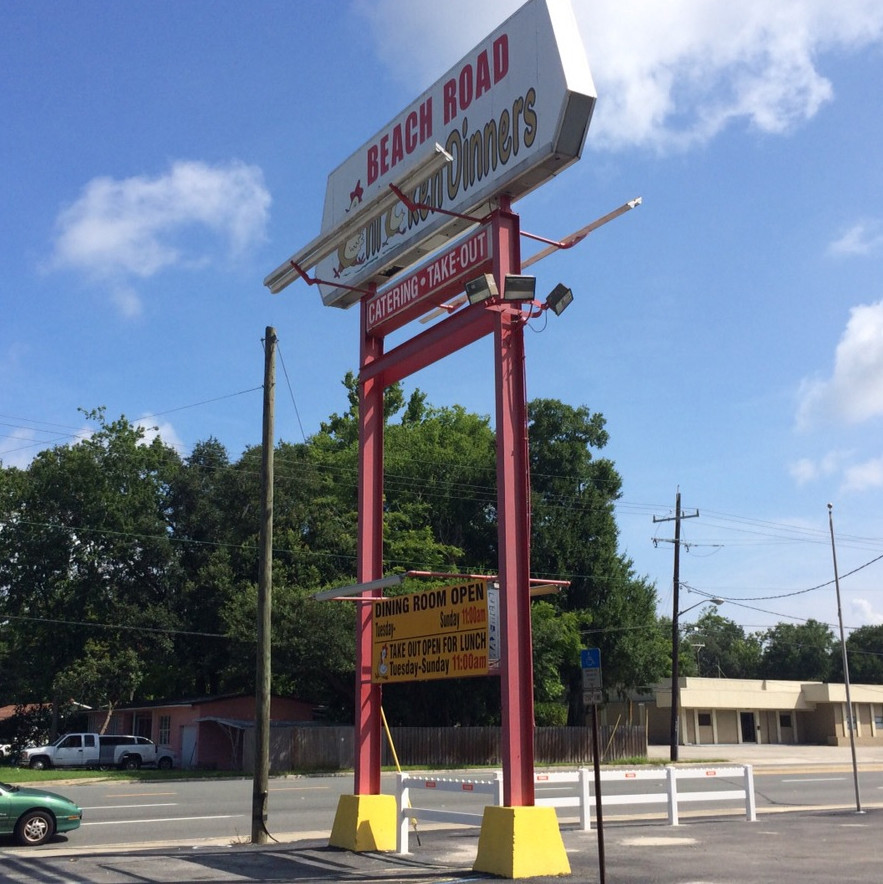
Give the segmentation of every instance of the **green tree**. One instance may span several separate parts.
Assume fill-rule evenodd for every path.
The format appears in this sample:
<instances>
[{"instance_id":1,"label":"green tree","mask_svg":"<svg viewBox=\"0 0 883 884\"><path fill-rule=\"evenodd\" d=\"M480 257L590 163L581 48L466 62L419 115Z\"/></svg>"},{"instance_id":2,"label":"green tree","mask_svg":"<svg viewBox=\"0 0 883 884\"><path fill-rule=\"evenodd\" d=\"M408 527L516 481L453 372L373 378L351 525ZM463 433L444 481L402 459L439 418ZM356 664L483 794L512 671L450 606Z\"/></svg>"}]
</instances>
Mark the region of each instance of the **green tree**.
<instances>
[{"instance_id":1,"label":"green tree","mask_svg":"<svg viewBox=\"0 0 883 884\"><path fill-rule=\"evenodd\" d=\"M496 570L496 535L495 438L487 418L469 413L460 406L433 408L425 406L423 394L418 391L411 398L400 423L390 423L385 432L385 528L390 569L413 568L427 570L458 570L467 562L471 569Z\"/></svg>"},{"instance_id":2,"label":"green tree","mask_svg":"<svg viewBox=\"0 0 883 884\"><path fill-rule=\"evenodd\" d=\"M762 635L763 651L761 662L761 677L776 679L827 682L831 680L835 637L829 626L811 618L803 624L779 623Z\"/></svg>"},{"instance_id":3,"label":"green tree","mask_svg":"<svg viewBox=\"0 0 883 884\"><path fill-rule=\"evenodd\" d=\"M603 416L584 407L572 407L557 400L539 399L528 403L532 499L532 571L536 576L570 580L570 585L554 603L561 610L579 614L586 644L601 648L605 688L611 695L625 695L629 689L657 681L667 669L668 647L657 625L655 586L634 573L630 559L619 552L614 507L622 482L611 460L593 455L609 442ZM584 719L579 661L577 656L562 675L568 688L570 724L580 724Z\"/></svg>"},{"instance_id":4,"label":"green tree","mask_svg":"<svg viewBox=\"0 0 883 884\"><path fill-rule=\"evenodd\" d=\"M98 429L87 441L41 453L27 470L0 470L0 623L0 691L21 700L40 700L78 688L108 706L136 693L139 699L254 689L261 446L248 447L234 463L216 438L198 443L184 462L158 440L150 441L124 418L110 424L100 410L90 415ZM571 582L558 596L532 603L537 716L554 720L566 706L571 723L582 723L579 642L602 647L606 687L613 694L655 681L667 667L667 644L655 618L655 587L633 573L631 561L619 552L614 507L622 482L611 461L596 454L608 443L603 416L553 400L537 400L529 405L532 488L532 574ZM313 601L316 590L355 581L358 514L358 384L352 374L343 379L349 407L303 444L276 444L274 535L273 691L300 695L348 716L353 711L354 604ZM494 574L498 565L495 437L489 419L458 407L433 408L419 389L407 399L397 385L384 394L385 436L384 571L424 570ZM478 724L499 721L499 683L489 678L390 686L386 692L388 713L406 723ZM106 663L121 660L116 683Z\"/></svg>"},{"instance_id":5,"label":"green tree","mask_svg":"<svg viewBox=\"0 0 883 884\"><path fill-rule=\"evenodd\" d=\"M231 641L216 637L227 633L223 610L237 591L231 552L240 538L235 529L233 474L226 449L218 440L211 438L196 444L172 481L170 496L172 536L175 542L182 579L173 603L174 611L183 628L175 638L174 654L177 663L167 684L154 683L149 687L154 696L195 696L215 694L221 690L223 675L231 655Z\"/></svg>"},{"instance_id":6,"label":"green tree","mask_svg":"<svg viewBox=\"0 0 883 884\"><path fill-rule=\"evenodd\" d=\"M702 677L721 677L749 679L758 677L761 667L762 645L757 635L747 635L742 627L733 621L719 614L716 609L709 607L704 609L695 622L684 628L682 639L682 650L693 644L701 647L695 657L697 665L696 674ZM692 655L683 654L688 665L682 666L683 674L692 674Z\"/></svg>"},{"instance_id":7,"label":"green tree","mask_svg":"<svg viewBox=\"0 0 883 884\"><path fill-rule=\"evenodd\" d=\"M352 371L347 371L342 383L347 391L348 410L342 414L333 413L326 422L320 423L320 434L335 440L343 447L356 445L358 441L359 391L358 379ZM404 406L404 396L401 385L397 383L387 388L384 393L384 417L386 421Z\"/></svg>"},{"instance_id":8,"label":"green tree","mask_svg":"<svg viewBox=\"0 0 883 884\"><path fill-rule=\"evenodd\" d=\"M580 627L581 619L575 612L561 611L547 601L537 600L531 606L535 715L535 723L540 726L561 726L567 723L568 711L567 678L579 656L581 645Z\"/></svg>"},{"instance_id":9,"label":"green tree","mask_svg":"<svg viewBox=\"0 0 883 884\"><path fill-rule=\"evenodd\" d=\"M91 707L104 710L105 716L103 723L99 726L99 732L104 733L115 708L122 702L131 701L144 678L144 661L132 647L121 647L119 641L97 641L89 638L85 644L82 655L72 664L57 674L53 686L54 696L62 699L62 704L74 698Z\"/></svg>"},{"instance_id":10,"label":"green tree","mask_svg":"<svg viewBox=\"0 0 883 884\"><path fill-rule=\"evenodd\" d=\"M46 700L51 696L56 678L67 670L89 665L88 641L99 641L109 657L121 659L130 652L136 654L145 672L153 673L171 664L169 630L178 626L171 609L179 575L169 533L169 486L180 464L177 455L158 439L148 442L143 431L123 418L108 423L101 408L86 415L98 428L84 441L41 452L23 474L4 483L5 524L0 539L0 620L9 620L11 634L4 663L0 670L0 692L21 702Z\"/></svg>"},{"instance_id":11,"label":"green tree","mask_svg":"<svg viewBox=\"0 0 883 884\"><path fill-rule=\"evenodd\" d=\"M272 622L273 662L272 691L282 694L295 694L310 701L339 707L347 700L352 715L354 649L354 621L350 603L316 603L311 597L320 588L354 582L357 514L352 444L342 445L328 434L320 434L306 444L278 443L275 453ZM225 691L254 691L259 518L261 487L259 447L247 449L239 460L225 471L216 505L225 518L224 549L212 554L212 567L224 569L216 576L223 590L218 597L219 629L233 641L225 661L214 670L217 684Z\"/></svg>"},{"instance_id":12,"label":"green tree","mask_svg":"<svg viewBox=\"0 0 883 884\"><path fill-rule=\"evenodd\" d=\"M857 683L876 684L883 684L883 625L868 625L853 630L846 640L850 680ZM833 678L839 681L843 679L842 654L837 641L837 648L834 653Z\"/></svg>"}]
</instances>

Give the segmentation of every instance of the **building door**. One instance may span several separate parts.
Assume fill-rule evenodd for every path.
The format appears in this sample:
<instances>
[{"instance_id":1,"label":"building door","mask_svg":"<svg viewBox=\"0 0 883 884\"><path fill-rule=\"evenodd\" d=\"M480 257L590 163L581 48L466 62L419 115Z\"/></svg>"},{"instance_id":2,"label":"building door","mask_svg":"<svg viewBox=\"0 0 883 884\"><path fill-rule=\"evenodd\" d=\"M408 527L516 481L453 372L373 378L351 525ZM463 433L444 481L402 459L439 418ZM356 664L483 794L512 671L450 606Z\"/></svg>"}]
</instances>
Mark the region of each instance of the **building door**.
<instances>
[{"instance_id":1,"label":"building door","mask_svg":"<svg viewBox=\"0 0 883 884\"><path fill-rule=\"evenodd\" d=\"M741 739L742 743L753 743L757 741L755 722L755 717L753 712L740 711Z\"/></svg>"},{"instance_id":2,"label":"building door","mask_svg":"<svg viewBox=\"0 0 883 884\"><path fill-rule=\"evenodd\" d=\"M152 714L143 715L139 714L135 714L133 731L134 735L152 739Z\"/></svg>"},{"instance_id":3,"label":"building door","mask_svg":"<svg viewBox=\"0 0 883 884\"><path fill-rule=\"evenodd\" d=\"M794 724L794 714L790 712L778 712L779 742L785 744L793 744L797 742Z\"/></svg>"},{"instance_id":4,"label":"building door","mask_svg":"<svg viewBox=\"0 0 883 884\"><path fill-rule=\"evenodd\" d=\"M191 769L195 767L197 763L197 724L182 726L181 731L182 744L181 755L181 767L185 769Z\"/></svg>"}]
</instances>

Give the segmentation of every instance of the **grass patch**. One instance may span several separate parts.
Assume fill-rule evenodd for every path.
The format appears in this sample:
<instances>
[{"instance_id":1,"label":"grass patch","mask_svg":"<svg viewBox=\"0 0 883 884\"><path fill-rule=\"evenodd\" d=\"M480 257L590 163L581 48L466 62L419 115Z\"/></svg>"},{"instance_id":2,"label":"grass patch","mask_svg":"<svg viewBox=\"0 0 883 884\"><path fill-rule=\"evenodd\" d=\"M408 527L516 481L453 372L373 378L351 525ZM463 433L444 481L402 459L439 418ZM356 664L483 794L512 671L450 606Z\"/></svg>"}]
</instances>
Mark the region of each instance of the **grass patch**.
<instances>
[{"instance_id":1,"label":"grass patch","mask_svg":"<svg viewBox=\"0 0 883 884\"><path fill-rule=\"evenodd\" d=\"M195 770L166 770L144 769L135 771L66 769L32 770L28 768L0 767L0 781L12 784L26 784L38 786L43 783L56 782L60 780L71 781L149 781L159 781L221 778L235 776L243 776L242 772Z\"/></svg>"},{"instance_id":2,"label":"grass patch","mask_svg":"<svg viewBox=\"0 0 883 884\"><path fill-rule=\"evenodd\" d=\"M92 781L143 781L147 782L203 779L244 778L253 776L242 771L161 769L145 768L134 771L117 770L61 769L37 770L7 765L0 765L0 782L39 786L44 783L63 781L81 781L85 783ZM425 771L447 771L452 773L472 771L499 770L501 765L463 765L459 766L403 765L402 772ZM652 759L645 756L632 757L600 762L602 768L621 767L660 766L670 763L666 760ZM352 774L352 769L304 769L285 771L272 771L271 776L277 777L294 776L344 776ZM537 769L591 767L593 762L589 761L584 763L536 764ZM392 766L384 766L382 770L388 773L397 770ZM719 763L710 761L700 762L691 761L690 764L702 763L706 764Z\"/></svg>"}]
</instances>

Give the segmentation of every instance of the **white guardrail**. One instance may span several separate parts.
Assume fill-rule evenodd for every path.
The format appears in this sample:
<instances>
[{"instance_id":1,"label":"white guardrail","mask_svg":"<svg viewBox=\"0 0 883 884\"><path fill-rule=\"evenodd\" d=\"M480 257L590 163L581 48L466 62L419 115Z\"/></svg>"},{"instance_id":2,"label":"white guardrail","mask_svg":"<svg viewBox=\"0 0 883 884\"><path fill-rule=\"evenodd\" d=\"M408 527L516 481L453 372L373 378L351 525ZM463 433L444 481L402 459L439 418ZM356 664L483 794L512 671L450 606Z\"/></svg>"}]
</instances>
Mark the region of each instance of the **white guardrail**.
<instances>
[{"instance_id":1,"label":"white guardrail","mask_svg":"<svg viewBox=\"0 0 883 884\"><path fill-rule=\"evenodd\" d=\"M732 800L744 801L746 821L756 821L756 808L752 765L738 765L726 767L682 767L668 766L663 769L631 770L607 770L600 773L601 782L628 783L650 781L665 781L665 791L619 794L609 794L602 791L602 809L617 805L652 804L666 804L669 825L679 825L679 804ZM586 767L574 772L535 773L535 784L553 783L568 784L574 786L574 794L568 796L536 797L534 804L561 807L579 807L580 826L584 830L591 829L591 815L594 809L594 796L591 791L594 780L592 771ZM739 778L742 783L741 788L681 791L678 787L679 780L700 779L708 782Z\"/></svg>"},{"instance_id":2,"label":"white guardrail","mask_svg":"<svg viewBox=\"0 0 883 884\"><path fill-rule=\"evenodd\" d=\"M398 827L397 828L397 854L408 853L409 826L411 821L421 820L477 826L482 825L484 805L480 806L477 813L415 807L410 806L411 790L421 789L439 792L453 792L469 794L488 794L493 797L489 804L502 805L503 799L502 773L493 771L490 779L482 779L427 777L419 777L398 773L396 794Z\"/></svg>"},{"instance_id":3,"label":"white guardrail","mask_svg":"<svg viewBox=\"0 0 883 884\"><path fill-rule=\"evenodd\" d=\"M608 770L600 772L600 781L630 784L651 781L665 781L665 791L617 794L602 793L602 809L614 805L666 804L669 825L679 825L679 804L733 800L744 801L746 821L756 821L756 808L752 765L738 765L725 767L682 767L668 766L662 769L632 770ZM502 773L496 771L486 779L450 777L422 777L399 773L397 777L397 853L408 853L409 824L420 820L478 826L482 824L484 805L476 812L469 812L411 806L412 793L418 790L491 796L490 804L502 805L503 796ZM544 797L538 793L535 798L535 805L578 808L580 829L590 831L595 799L592 790L594 778L592 769L583 767L575 771L535 772L535 785L573 786L573 794ZM714 783L733 778L741 780L741 787L734 789L709 789L682 791L678 789L678 781L699 779Z\"/></svg>"}]
</instances>

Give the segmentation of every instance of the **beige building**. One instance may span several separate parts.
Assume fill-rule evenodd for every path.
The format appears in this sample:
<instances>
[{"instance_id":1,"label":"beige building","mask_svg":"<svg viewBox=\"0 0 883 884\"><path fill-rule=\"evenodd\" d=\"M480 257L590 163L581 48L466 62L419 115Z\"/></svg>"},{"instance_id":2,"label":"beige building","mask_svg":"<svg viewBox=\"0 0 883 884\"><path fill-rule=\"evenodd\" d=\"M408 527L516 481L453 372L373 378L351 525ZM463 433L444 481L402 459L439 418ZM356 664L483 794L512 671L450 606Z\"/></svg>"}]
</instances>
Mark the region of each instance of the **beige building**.
<instances>
[{"instance_id":1,"label":"beige building","mask_svg":"<svg viewBox=\"0 0 883 884\"><path fill-rule=\"evenodd\" d=\"M749 742L791 744L850 745L845 685L814 682L685 677L680 680L680 743L685 744L733 744ZM854 712L856 745L883 745L883 685L851 684L850 691ZM667 679L654 686L649 694L629 704L633 716L636 703L641 709L640 716L647 725L648 741L653 744L667 744L670 739L671 705L671 680ZM619 713L615 703L607 711L608 722Z\"/></svg>"}]
</instances>

